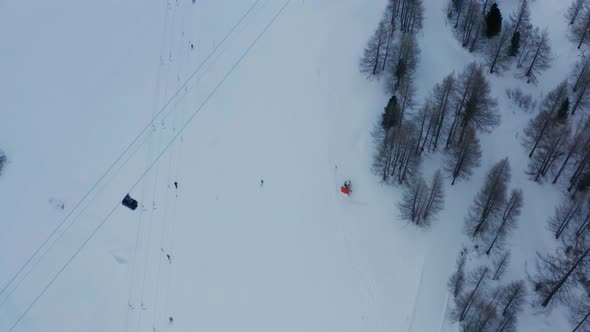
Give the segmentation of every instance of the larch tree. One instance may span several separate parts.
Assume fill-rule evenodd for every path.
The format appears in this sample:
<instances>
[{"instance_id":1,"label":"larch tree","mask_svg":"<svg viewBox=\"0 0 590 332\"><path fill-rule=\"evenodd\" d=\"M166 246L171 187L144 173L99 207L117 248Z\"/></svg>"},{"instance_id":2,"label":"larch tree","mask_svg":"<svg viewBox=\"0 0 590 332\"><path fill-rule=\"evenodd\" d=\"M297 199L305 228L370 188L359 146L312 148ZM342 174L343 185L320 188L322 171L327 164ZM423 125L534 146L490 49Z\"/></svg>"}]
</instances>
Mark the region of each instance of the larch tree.
<instances>
[{"instance_id":1,"label":"larch tree","mask_svg":"<svg viewBox=\"0 0 590 332\"><path fill-rule=\"evenodd\" d=\"M569 24L572 25L574 24L578 16L584 7L585 8L588 4L588 0L574 0L570 6L567 15L569 20Z\"/></svg>"},{"instance_id":2,"label":"larch tree","mask_svg":"<svg viewBox=\"0 0 590 332\"><path fill-rule=\"evenodd\" d=\"M490 272L488 268L489 267L481 266L473 272L471 272L468 278L468 282L470 286L470 290L468 292L460 294L455 300L455 307L452 314L453 320L460 322L464 321L467 317L474 304L476 304L481 296L485 291L486 282L489 280Z\"/></svg>"},{"instance_id":3,"label":"larch tree","mask_svg":"<svg viewBox=\"0 0 590 332\"><path fill-rule=\"evenodd\" d=\"M564 81L553 90L549 92L543 100L539 114L529 122L528 126L524 129L525 136L523 140L523 143L526 148L530 149L529 158L531 158L538 147L542 140L544 140L548 131L555 125L559 123L557 120L557 115L560 107L568 97L568 85L567 81Z\"/></svg>"},{"instance_id":4,"label":"larch tree","mask_svg":"<svg viewBox=\"0 0 590 332\"><path fill-rule=\"evenodd\" d=\"M571 90L575 93L578 89L581 86L587 82L589 78L588 69L590 69L590 57L588 57L584 60L581 60L577 62L574 68L572 75L572 81L575 82Z\"/></svg>"},{"instance_id":5,"label":"larch tree","mask_svg":"<svg viewBox=\"0 0 590 332\"><path fill-rule=\"evenodd\" d=\"M484 75L482 66L474 62L467 66L465 70L459 75L457 93L455 96L454 105L453 120L448 132L446 145L446 149L457 142L462 140L467 126L472 125L478 130L488 132L500 123L500 117L497 110L497 103L495 99L491 97L491 89L487 80Z\"/></svg>"},{"instance_id":6,"label":"larch tree","mask_svg":"<svg viewBox=\"0 0 590 332\"><path fill-rule=\"evenodd\" d=\"M474 169L479 166L481 157L481 151L480 142L472 125L467 127L463 140L459 143L450 147L446 156L445 163L445 170L449 173L452 178L451 185L454 185L457 179L470 179Z\"/></svg>"},{"instance_id":7,"label":"larch tree","mask_svg":"<svg viewBox=\"0 0 590 332\"><path fill-rule=\"evenodd\" d=\"M570 36L571 40L577 43L577 48L580 49L582 45L590 43L590 8L586 7L581 10L581 15L579 15L578 20L570 26Z\"/></svg>"},{"instance_id":8,"label":"larch tree","mask_svg":"<svg viewBox=\"0 0 590 332\"><path fill-rule=\"evenodd\" d=\"M418 60L419 49L416 40L415 35L411 33L405 33L400 38L394 49L395 56L390 58L391 63L389 73L389 80L388 84L393 91L397 91L404 81L410 78L415 71Z\"/></svg>"},{"instance_id":9,"label":"larch tree","mask_svg":"<svg viewBox=\"0 0 590 332\"><path fill-rule=\"evenodd\" d=\"M587 272L590 261L590 246L587 240L580 239L572 245L567 246L563 245L557 250L555 254L538 255L535 274L529 277L532 286L536 297L536 303L543 307L547 307L551 304L557 302L562 303L566 303L570 302L573 290L578 284L576 277Z\"/></svg>"},{"instance_id":10,"label":"larch tree","mask_svg":"<svg viewBox=\"0 0 590 332\"><path fill-rule=\"evenodd\" d=\"M489 132L500 123L500 117L497 108L497 100L491 96L491 89L488 81L484 73L481 65L477 65L475 69L470 90L465 103L464 112L462 115L461 128L461 132L459 138L460 142L463 138L465 130L468 125L472 125L478 130L485 132Z\"/></svg>"},{"instance_id":11,"label":"larch tree","mask_svg":"<svg viewBox=\"0 0 590 332\"><path fill-rule=\"evenodd\" d=\"M565 155L557 173L553 179L553 184L555 184L563 172L569 165L570 161L574 159L576 155L579 155L581 149L588 148L590 147L590 120L586 120L581 126L580 125L569 141Z\"/></svg>"},{"instance_id":12,"label":"larch tree","mask_svg":"<svg viewBox=\"0 0 590 332\"><path fill-rule=\"evenodd\" d=\"M427 202L429 189L427 183L420 174L409 182L404 191L402 199L398 205L400 210L400 214L401 218L412 222L418 226L423 227L427 226L426 221L423 215Z\"/></svg>"},{"instance_id":13,"label":"larch tree","mask_svg":"<svg viewBox=\"0 0 590 332\"><path fill-rule=\"evenodd\" d=\"M572 332L579 332L586 331L590 330L590 293L586 290L580 295L576 297L574 302L571 306L570 311L570 318L574 326Z\"/></svg>"},{"instance_id":14,"label":"larch tree","mask_svg":"<svg viewBox=\"0 0 590 332\"><path fill-rule=\"evenodd\" d=\"M502 28L502 16L499 8L497 3L493 3L485 17L486 29L486 37L491 38L499 34Z\"/></svg>"},{"instance_id":15,"label":"larch tree","mask_svg":"<svg viewBox=\"0 0 590 332\"><path fill-rule=\"evenodd\" d=\"M469 211L465 221L465 232L474 238L483 233L487 233L494 218L497 218L501 212L506 200L507 188L511 175L509 160L505 158L496 163L488 173L483 187L477 195Z\"/></svg>"},{"instance_id":16,"label":"larch tree","mask_svg":"<svg viewBox=\"0 0 590 332\"><path fill-rule=\"evenodd\" d=\"M389 0L387 11L390 12L389 17L391 17L392 26L396 29L399 29L403 33L414 33L422 29L424 13L424 6L422 0Z\"/></svg>"},{"instance_id":17,"label":"larch tree","mask_svg":"<svg viewBox=\"0 0 590 332\"><path fill-rule=\"evenodd\" d=\"M522 312L526 299L527 294L525 282L521 280L512 282L507 285L500 288L499 293L500 299L497 312L495 326L495 331L500 332L516 331L516 324L519 313Z\"/></svg>"},{"instance_id":18,"label":"larch tree","mask_svg":"<svg viewBox=\"0 0 590 332\"><path fill-rule=\"evenodd\" d=\"M404 124L387 134L384 130L377 128L374 134L374 138L378 145L378 149L374 159L373 168L374 172L382 177L383 181L388 182L390 179L399 184L403 184L414 175L418 168L420 161L414 150L417 143L417 132L416 125L411 121L405 121Z\"/></svg>"},{"instance_id":19,"label":"larch tree","mask_svg":"<svg viewBox=\"0 0 590 332\"><path fill-rule=\"evenodd\" d=\"M553 217L549 220L548 229L553 233L555 238L559 239L562 234L567 231L574 225L576 220L582 211L584 200L579 194L572 199L567 199L563 201L560 205L556 207Z\"/></svg>"},{"instance_id":20,"label":"larch tree","mask_svg":"<svg viewBox=\"0 0 590 332\"><path fill-rule=\"evenodd\" d=\"M456 261L456 270L451 276L447 284L449 290L455 299L460 295L463 291L466 280L465 272L466 254L466 250L464 247L460 252L460 253Z\"/></svg>"},{"instance_id":21,"label":"larch tree","mask_svg":"<svg viewBox=\"0 0 590 332\"><path fill-rule=\"evenodd\" d=\"M440 138L444 133L449 116L452 101L456 92L456 80L453 73L451 73L444 78L442 82L435 85L432 96L432 106L436 113L436 119L430 142L431 142L429 150L433 151L437 150Z\"/></svg>"},{"instance_id":22,"label":"larch tree","mask_svg":"<svg viewBox=\"0 0 590 332\"><path fill-rule=\"evenodd\" d=\"M523 61L523 65L520 71L516 76L527 79L527 83L532 83L536 85L538 83L539 75L544 71L549 68L552 60L552 53L547 29L540 31L538 28L534 30L532 38L531 50Z\"/></svg>"},{"instance_id":23,"label":"larch tree","mask_svg":"<svg viewBox=\"0 0 590 332\"><path fill-rule=\"evenodd\" d=\"M444 190L443 179L441 171L437 170L433 175L432 179L428 188L427 198L425 206L423 210L423 220L425 221L425 225L429 225L439 212L443 209L444 203Z\"/></svg>"},{"instance_id":24,"label":"larch tree","mask_svg":"<svg viewBox=\"0 0 590 332\"><path fill-rule=\"evenodd\" d=\"M564 157L570 142L571 129L569 124L567 121L558 125L551 126L547 131L537 148L537 152L529 161L527 172L532 180L539 182L549 171L554 172L560 160Z\"/></svg>"},{"instance_id":25,"label":"larch tree","mask_svg":"<svg viewBox=\"0 0 590 332\"><path fill-rule=\"evenodd\" d=\"M416 91L414 82L412 77L408 77L402 81L397 93L399 96L399 102L401 114L401 119L400 124L402 124L404 118L409 112L411 110L415 107L415 99Z\"/></svg>"},{"instance_id":26,"label":"larch tree","mask_svg":"<svg viewBox=\"0 0 590 332\"><path fill-rule=\"evenodd\" d=\"M386 42L388 35L386 25L382 22L381 22L368 43L360 62L360 71L370 77L377 77L381 74L383 67L384 56L386 49Z\"/></svg>"},{"instance_id":27,"label":"larch tree","mask_svg":"<svg viewBox=\"0 0 590 332\"><path fill-rule=\"evenodd\" d=\"M503 244L510 231L516 228L516 224L521 213L523 202L523 191L519 189L517 190L513 190L505 206L500 218L492 225L493 229L490 233L490 235L486 242L488 243L486 253L488 256L492 251L493 249L500 250L503 246Z\"/></svg>"},{"instance_id":28,"label":"larch tree","mask_svg":"<svg viewBox=\"0 0 590 332\"><path fill-rule=\"evenodd\" d=\"M579 148L574 150L573 155L574 163L574 167L571 175L569 179L569 186L567 190L569 192L575 187L587 187L587 184L583 183L588 181L588 176L590 169L590 139L584 139L583 145Z\"/></svg>"},{"instance_id":29,"label":"larch tree","mask_svg":"<svg viewBox=\"0 0 590 332\"><path fill-rule=\"evenodd\" d=\"M418 132L418 140L417 144L415 148L415 153L420 156L425 150L429 139L434 129L437 118L436 112L432 105L430 100L427 100L421 109L417 113L415 116L415 122L419 125Z\"/></svg>"},{"instance_id":30,"label":"larch tree","mask_svg":"<svg viewBox=\"0 0 590 332\"><path fill-rule=\"evenodd\" d=\"M491 39L487 46L485 54L486 63L489 68L489 73L495 73L500 74L508 69L511 59L506 49L508 45L509 37L509 33L504 31L497 36Z\"/></svg>"},{"instance_id":31,"label":"larch tree","mask_svg":"<svg viewBox=\"0 0 590 332\"><path fill-rule=\"evenodd\" d=\"M571 115L575 114L579 110L584 111L590 107L590 71L586 69L584 69L581 74L576 81L573 89Z\"/></svg>"},{"instance_id":32,"label":"larch tree","mask_svg":"<svg viewBox=\"0 0 590 332\"><path fill-rule=\"evenodd\" d=\"M454 96L453 105L453 120L449 128L447 136L446 148L448 149L452 144L456 144L457 140L461 141L465 133L464 132L467 125L472 124L476 129L488 132L500 123L500 117L496 108L497 104L496 100L491 97L491 90L488 82L484 75L482 66L472 61L459 76L457 87L457 92Z\"/></svg>"},{"instance_id":33,"label":"larch tree","mask_svg":"<svg viewBox=\"0 0 590 332\"><path fill-rule=\"evenodd\" d=\"M481 14L481 6L478 0L466 0L465 11L462 17L462 21L459 27L461 42L463 47L467 48L470 52L474 51L480 38L483 33L482 29L484 25L483 18Z\"/></svg>"},{"instance_id":34,"label":"larch tree","mask_svg":"<svg viewBox=\"0 0 590 332\"><path fill-rule=\"evenodd\" d=\"M502 276L506 270L509 264L510 260L510 251L506 251L501 254L499 254L493 263L493 271L492 280L499 280Z\"/></svg>"}]
</instances>

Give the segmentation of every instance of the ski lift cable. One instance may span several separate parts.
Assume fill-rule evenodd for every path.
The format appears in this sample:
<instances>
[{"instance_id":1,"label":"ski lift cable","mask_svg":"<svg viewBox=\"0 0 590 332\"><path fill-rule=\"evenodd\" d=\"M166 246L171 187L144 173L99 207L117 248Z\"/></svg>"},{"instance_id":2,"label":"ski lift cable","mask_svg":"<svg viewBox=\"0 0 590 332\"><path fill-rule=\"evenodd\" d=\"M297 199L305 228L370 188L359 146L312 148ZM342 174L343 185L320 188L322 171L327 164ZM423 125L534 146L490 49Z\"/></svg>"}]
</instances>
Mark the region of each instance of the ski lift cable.
<instances>
[{"instance_id":1,"label":"ski lift cable","mask_svg":"<svg viewBox=\"0 0 590 332\"><path fill-rule=\"evenodd\" d=\"M156 158L144 172L140 176L136 182L130 187L129 192L131 192L153 168L154 166L192 121L214 95L227 79L231 75L246 56L268 30L276 21L276 20L282 13L292 0L286 0L282 6L275 14L269 22L247 48L221 80L183 125L180 129L166 145L164 149L160 152ZM13 331L23 318L45 293L48 289L71 263L88 243L111 217L119 206L120 202L117 202L106 216L94 229L82 244L44 287L42 290L28 306L11 327L8 332Z\"/></svg>"},{"instance_id":2,"label":"ski lift cable","mask_svg":"<svg viewBox=\"0 0 590 332\"><path fill-rule=\"evenodd\" d=\"M224 37L221 41L207 56L183 83L180 89L177 90L167 102L163 105L154 118L152 118L132 141L128 144L124 150L89 189L60 222L43 242L9 280L0 291L0 296L4 293L35 257L66 222L99 185L124 157L154 123L159 116L166 110L168 106L180 93L203 67L211 57L225 42L233 33L237 28L250 13L255 6L260 0L256 0L253 4ZM124 161L123 165L127 164Z\"/></svg>"},{"instance_id":3,"label":"ski lift cable","mask_svg":"<svg viewBox=\"0 0 590 332\"><path fill-rule=\"evenodd\" d=\"M4 289L5 292L11 285L14 285L10 291L4 293L6 294L0 303L1 308L11 296L17 290L27 277L51 250L55 244L57 244L68 230L74 225L76 220L83 214L90 203L78 211L73 221L66 225L62 232L60 233L54 238L50 236L47 240L45 244L40 247L38 251L41 251L45 245L49 244L46 250L39 255L35 255L31 257L32 264L30 265L30 269L23 274L18 273L14 275ZM113 174L117 174L123 166L122 164ZM21 272L29 265L24 265L19 272ZM97 194L103 191L104 187L97 192ZM18 277L18 280L15 285L14 282ZM129 156L125 163L132 157ZM34 261L32 259L36 257L38 258ZM53 239L53 242L50 243L48 242ZM0 295L2 295L1 291Z\"/></svg>"}]
</instances>

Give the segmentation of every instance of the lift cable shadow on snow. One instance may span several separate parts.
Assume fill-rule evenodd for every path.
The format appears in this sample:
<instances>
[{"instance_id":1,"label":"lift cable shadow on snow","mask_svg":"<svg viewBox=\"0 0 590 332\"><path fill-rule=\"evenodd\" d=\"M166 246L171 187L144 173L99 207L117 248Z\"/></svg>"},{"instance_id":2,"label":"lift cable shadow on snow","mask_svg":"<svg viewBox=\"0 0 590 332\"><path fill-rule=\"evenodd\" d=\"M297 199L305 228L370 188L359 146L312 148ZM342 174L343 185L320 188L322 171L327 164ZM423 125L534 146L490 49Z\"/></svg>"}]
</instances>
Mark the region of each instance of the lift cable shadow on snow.
<instances>
[{"instance_id":1,"label":"lift cable shadow on snow","mask_svg":"<svg viewBox=\"0 0 590 332\"><path fill-rule=\"evenodd\" d=\"M128 192L132 191L154 167L165 153L192 121L214 95L227 79L235 70L250 51L274 23L291 1L287 0L260 33L247 48L217 85L193 113L185 123L144 172L140 176L136 182L129 188ZM119 206L120 202L118 200L115 205L92 232L89 236L67 261L45 286L42 290L28 306L25 311L21 314L9 330L9 332L13 331L23 318L57 279L80 252L110 218Z\"/></svg>"},{"instance_id":2,"label":"lift cable shadow on snow","mask_svg":"<svg viewBox=\"0 0 590 332\"><path fill-rule=\"evenodd\" d=\"M124 150L74 206L43 242L0 290L0 296L4 294L7 290L41 251L57 233L62 227L103 181L111 172L124 158L127 154L147 131L156 121L158 117L162 114L188 84L201 70L215 52L219 49L241 24L244 20L252 11L261 0L256 0L249 8L232 28L224 37L219 44L215 47L169 99L152 118L132 141L128 144ZM120 170L138 150L136 150L129 155L131 156L121 164ZM88 206L89 204L81 210L79 216ZM25 273L25 277L33 270L32 269ZM14 290L7 295L8 298ZM75 218L72 224L76 222ZM32 266L34 267L39 261ZM56 241L62 236L60 235ZM140 145L146 143L142 142Z\"/></svg>"}]
</instances>

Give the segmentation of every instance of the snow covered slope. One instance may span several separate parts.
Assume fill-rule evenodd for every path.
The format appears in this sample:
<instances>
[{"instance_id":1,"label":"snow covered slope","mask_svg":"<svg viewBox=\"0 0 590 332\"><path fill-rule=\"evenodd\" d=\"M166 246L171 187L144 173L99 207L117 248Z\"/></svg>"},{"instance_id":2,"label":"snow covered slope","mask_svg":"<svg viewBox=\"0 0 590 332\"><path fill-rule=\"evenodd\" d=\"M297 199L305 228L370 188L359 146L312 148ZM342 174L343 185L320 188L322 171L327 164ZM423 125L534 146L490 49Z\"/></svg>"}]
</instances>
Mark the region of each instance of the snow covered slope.
<instances>
[{"instance_id":1,"label":"snow covered slope","mask_svg":"<svg viewBox=\"0 0 590 332\"><path fill-rule=\"evenodd\" d=\"M473 181L448 189L446 209L435 226L426 233L398 220L397 202L399 190L382 184L370 171L373 147L370 132L387 99L379 82L368 82L358 71L358 58L387 1L339 0L204 0L94 1L55 0L47 3L5 2L0 5L1 97L0 144L11 161L0 181L0 253L0 288L0 319L0 330L29 331L283 331L438 331L444 328L447 300L446 282L461 244L463 217L487 169L500 158L510 154L515 175L512 184L525 187L526 207L538 204L537 188L520 173L526 162L513 134L527 118L508 119L511 109L503 109L504 124L483 141L484 160ZM471 58L451 36L440 1L427 0L418 77L422 97L448 72L461 70ZM536 243L530 242L513 261L515 276L522 274L524 262L534 254ZM528 223L543 222L553 206L545 205L522 216ZM118 203L128 191L143 205L134 212ZM337 189L345 179L353 180L353 196L346 200ZM541 326L526 324L520 331L557 331L544 321ZM39 252L35 251L68 214L72 213ZM558 75L568 68L566 60L545 76ZM427 172L439 166L437 156L424 164ZM494 81L496 97L504 98L504 86ZM64 211L49 203L52 199L66 202ZM535 5L550 7L551 1L538 1ZM540 87L545 92L554 85L548 82ZM545 236L540 227L534 240Z\"/></svg>"}]
</instances>

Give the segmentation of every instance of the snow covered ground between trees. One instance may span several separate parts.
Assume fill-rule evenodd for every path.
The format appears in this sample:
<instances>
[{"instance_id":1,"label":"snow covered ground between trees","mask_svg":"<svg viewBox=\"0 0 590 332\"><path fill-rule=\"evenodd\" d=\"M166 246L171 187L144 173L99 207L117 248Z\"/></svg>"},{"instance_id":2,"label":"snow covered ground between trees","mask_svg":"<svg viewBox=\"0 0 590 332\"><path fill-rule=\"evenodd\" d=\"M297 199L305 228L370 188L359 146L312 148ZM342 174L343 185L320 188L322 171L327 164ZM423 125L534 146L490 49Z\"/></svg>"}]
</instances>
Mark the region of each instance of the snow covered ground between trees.
<instances>
[{"instance_id":1,"label":"snow covered ground between trees","mask_svg":"<svg viewBox=\"0 0 590 332\"><path fill-rule=\"evenodd\" d=\"M509 157L512 168L511 187L523 188L525 201L519 226L510 239L512 259L505 278L523 279L534 263L535 251L548 251L556 245L545 225L562 195L555 187L533 183L524 172L529 160L517 136L532 115L517 108L506 96L505 89L519 87L539 99L565 77L580 54L566 36L567 23L563 16L569 3L541 0L531 2L533 24L548 27L555 60L535 88L505 72L504 77L490 76L493 94L498 100L503 123L487 135L482 135L482 162L471 180L451 186L445 181L446 205L431 229L421 230L399 219L397 205L402 189L385 185L370 171L374 149L371 131L388 99L380 81L368 81L358 70L359 58L384 9L386 1L340 0L211 0L89 1L56 0L47 3L5 2L0 6L1 73L0 142L10 161L0 179L0 287L10 284L0 295L0 330L31 331L409 331L413 332L458 331L458 327L447 322L451 299L446 285L461 247L470 243L462 233L464 217L487 172L500 158ZM444 1L426 0L424 26L418 37L421 51L416 77L419 104L443 77L479 57L462 49L447 24ZM567 331L570 325L564 313L539 314L528 306L519 320L519 331ZM429 155L421 167L427 176L441 166L441 154ZM21 272L12 277L70 212L71 216ZM135 212L119 204L127 191L142 204ZM339 193L340 185L350 178L354 191L348 200ZM79 206L75 205L108 168L106 175ZM517 6L509 0L498 1L505 15ZM63 211L47 201L65 202Z\"/></svg>"}]
</instances>

